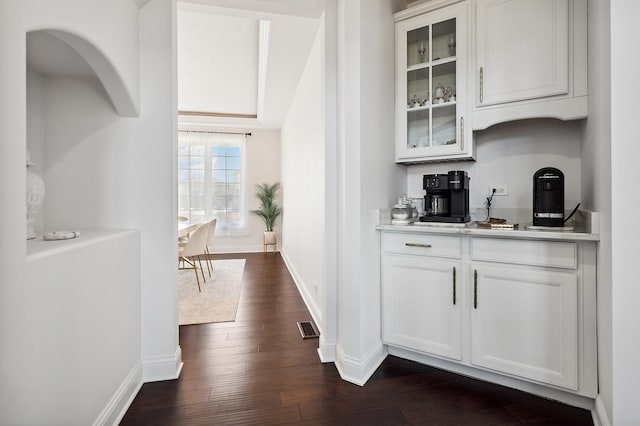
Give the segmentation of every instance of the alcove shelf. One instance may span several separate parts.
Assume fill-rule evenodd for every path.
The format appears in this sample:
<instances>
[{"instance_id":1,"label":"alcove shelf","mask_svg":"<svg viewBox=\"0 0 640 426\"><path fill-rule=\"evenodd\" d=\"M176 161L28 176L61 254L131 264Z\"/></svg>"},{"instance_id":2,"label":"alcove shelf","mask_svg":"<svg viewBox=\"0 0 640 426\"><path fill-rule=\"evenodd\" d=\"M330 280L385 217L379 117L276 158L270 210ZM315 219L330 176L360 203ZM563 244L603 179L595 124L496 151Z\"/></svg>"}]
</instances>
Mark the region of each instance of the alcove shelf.
<instances>
[{"instance_id":1,"label":"alcove shelf","mask_svg":"<svg viewBox=\"0 0 640 426\"><path fill-rule=\"evenodd\" d=\"M27 252L26 259L27 263L49 257L54 257L74 250L87 249L96 250L104 242L110 240L119 238L139 231L132 229L110 230L104 229L83 229L78 231L80 236L72 239L49 241L43 240L42 234L37 234L36 238L27 241Z\"/></svg>"}]
</instances>

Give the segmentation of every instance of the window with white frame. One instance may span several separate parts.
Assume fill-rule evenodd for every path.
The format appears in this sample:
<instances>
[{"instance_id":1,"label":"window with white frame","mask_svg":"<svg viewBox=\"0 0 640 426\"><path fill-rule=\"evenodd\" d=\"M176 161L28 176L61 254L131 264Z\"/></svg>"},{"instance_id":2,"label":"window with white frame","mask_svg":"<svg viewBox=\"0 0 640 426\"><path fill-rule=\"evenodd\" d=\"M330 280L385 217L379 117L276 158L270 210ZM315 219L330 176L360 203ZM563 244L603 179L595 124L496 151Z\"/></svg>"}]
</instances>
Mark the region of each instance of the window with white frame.
<instances>
[{"instance_id":1,"label":"window with white frame","mask_svg":"<svg viewBox=\"0 0 640 426\"><path fill-rule=\"evenodd\" d=\"M191 131L179 131L178 143L178 215L185 217L192 222L203 222L217 218L216 235L244 235L248 232L245 183L245 149L246 135L237 134Z\"/></svg>"}]
</instances>

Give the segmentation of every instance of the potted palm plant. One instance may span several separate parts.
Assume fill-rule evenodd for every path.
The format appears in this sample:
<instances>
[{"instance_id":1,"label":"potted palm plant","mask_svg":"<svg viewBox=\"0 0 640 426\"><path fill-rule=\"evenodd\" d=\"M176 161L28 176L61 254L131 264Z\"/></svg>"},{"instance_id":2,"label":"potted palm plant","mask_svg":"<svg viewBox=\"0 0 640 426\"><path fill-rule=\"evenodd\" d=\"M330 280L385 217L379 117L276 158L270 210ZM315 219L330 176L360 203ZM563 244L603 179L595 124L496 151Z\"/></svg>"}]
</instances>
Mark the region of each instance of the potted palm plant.
<instances>
[{"instance_id":1,"label":"potted palm plant","mask_svg":"<svg viewBox=\"0 0 640 426\"><path fill-rule=\"evenodd\" d=\"M274 230L275 222L281 213L281 208L276 204L275 200L280 184L277 182L272 184L264 183L256 185L256 196L260 203L260 208L254 210L250 210L250 213L260 217L264 221L266 228L264 235L264 245L276 245L276 236Z\"/></svg>"}]
</instances>

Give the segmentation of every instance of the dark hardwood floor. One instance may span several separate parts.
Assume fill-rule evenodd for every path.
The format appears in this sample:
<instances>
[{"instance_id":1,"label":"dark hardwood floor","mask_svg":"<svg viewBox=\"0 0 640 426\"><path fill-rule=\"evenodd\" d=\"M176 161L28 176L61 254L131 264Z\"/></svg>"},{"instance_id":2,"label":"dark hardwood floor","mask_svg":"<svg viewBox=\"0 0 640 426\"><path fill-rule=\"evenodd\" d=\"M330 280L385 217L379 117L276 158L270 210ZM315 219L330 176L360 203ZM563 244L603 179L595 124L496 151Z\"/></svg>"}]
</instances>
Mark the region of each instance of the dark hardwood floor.
<instances>
[{"instance_id":1,"label":"dark hardwood floor","mask_svg":"<svg viewBox=\"0 0 640 426\"><path fill-rule=\"evenodd\" d=\"M518 391L468 378L394 357L388 357L365 386L360 387L341 380L333 364L320 364L317 353L317 339L301 340L296 322L311 319L280 254L217 255L213 258L246 258L243 285L236 322L180 326L180 341L184 363L182 375L178 380L144 384L121 423L127 425L395 425L593 425L590 412L540 398Z\"/></svg>"}]
</instances>

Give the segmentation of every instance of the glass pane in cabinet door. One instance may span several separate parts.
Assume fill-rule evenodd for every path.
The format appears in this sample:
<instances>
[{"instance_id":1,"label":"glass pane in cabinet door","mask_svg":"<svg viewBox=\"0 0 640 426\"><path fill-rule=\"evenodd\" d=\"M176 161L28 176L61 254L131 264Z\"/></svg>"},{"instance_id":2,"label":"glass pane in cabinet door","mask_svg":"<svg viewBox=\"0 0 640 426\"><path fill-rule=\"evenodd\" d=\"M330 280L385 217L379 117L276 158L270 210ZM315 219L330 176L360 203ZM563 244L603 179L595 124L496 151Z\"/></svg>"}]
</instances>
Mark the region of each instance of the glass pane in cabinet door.
<instances>
[{"instance_id":1,"label":"glass pane in cabinet door","mask_svg":"<svg viewBox=\"0 0 640 426\"><path fill-rule=\"evenodd\" d=\"M429 68L423 68L416 70L407 72L407 107L410 109L423 107L427 107L429 104Z\"/></svg>"},{"instance_id":2,"label":"glass pane in cabinet door","mask_svg":"<svg viewBox=\"0 0 640 426\"><path fill-rule=\"evenodd\" d=\"M455 105L443 105L443 106L433 108L432 119L433 129L432 127L433 146L456 145L456 110Z\"/></svg>"},{"instance_id":3,"label":"glass pane in cabinet door","mask_svg":"<svg viewBox=\"0 0 640 426\"><path fill-rule=\"evenodd\" d=\"M426 26L407 32L407 67L430 62L429 61L429 27Z\"/></svg>"},{"instance_id":4,"label":"glass pane in cabinet door","mask_svg":"<svg viewBox=\"0 0 640 426\"><path fill-rule=\"evenodd\" d=\"M429 117L429 109L421 109L419 110L409 110L407 113L407 146L409 149L426 147L430 146Z\"/></svg>"},{"instance_id":5,"label":"glass pane in cabinet door","mask_svg":"<svg viewBox=\"0 0 640 426\"><path fill-rule=\"evenodd\" d=\"M448 103L456 101L456 62L454 61L435 66L433 67L432 74L432 83L431 94L432 104L436 105Z\"/></svg>"},{"instance_id":6,"label":"glass pane in cabinet door","mask_svg":"<svg viewBox=\"0 0 640 426\"><path fill-rule=\"evenodd\" d=\"M455 57L456 53L456 18L438 23L433 25L432 55L433 61L446 58Z\"/></svg>"}]
</instances>

